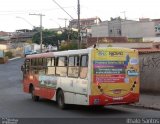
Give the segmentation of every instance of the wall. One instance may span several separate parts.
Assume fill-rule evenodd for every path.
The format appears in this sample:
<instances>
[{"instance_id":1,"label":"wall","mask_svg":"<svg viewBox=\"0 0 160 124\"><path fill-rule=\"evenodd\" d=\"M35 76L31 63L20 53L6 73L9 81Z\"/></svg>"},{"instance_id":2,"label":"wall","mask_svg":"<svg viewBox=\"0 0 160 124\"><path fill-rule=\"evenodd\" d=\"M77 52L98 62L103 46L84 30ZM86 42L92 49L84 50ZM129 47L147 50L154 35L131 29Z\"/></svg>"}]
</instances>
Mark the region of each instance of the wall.
<instances>
[{"instance_id":1,"label":"wall","mask_svg":"<svg viewBox=\"0 0 160 124\"><path fill-rule=\"evenodd\" d=\"M121 36L121 20L115 19L117 20L109 21L109 36L112 37L117 37Z\"/></svg>"},{"instance_id":2,"label":"wall","mask_svg":"<svg viewBox=\"0 0 160 124\"><path fill-rule=\"evenodd\" d=\"M156 33L155 35L155 23L153 22L146 22L130 21L122 21L121 25L122 35L123 36L128 36L126 37L131 38L146 37L155 37Z\"/></svg>"},{"instance_id":3,"label":"wall","mask_svg":"<svg viewBox=\"0 0 160 124\"><path fill-rule=\"evenodd\" d=\"M101 23L97 25L93 25L91 28L91 31L92 37L108 37L109 36L108 29L108 21Z\"/></svg>"},{"instance_id":4,"label":"wall","mask_svg":"<svg viewBox=\"0 0 160 124\"><path fill-rule=\"evenodd\" d=\"M0 44L0 50L6 50L7 48L7 44Z\"/></svg>"},{"instance_id":5,"label":"wall","mask_svg":"<svg viewBox=\"0 0 160 124\"><path fill-rule=\"evenodd\" d=\"M113 47L117 47L130 48L152 48L153 46L153 44L148 42L149 43L101 43L97 44L99 48L100 47L108 47L106 46L111 45ZM92 46L91 45L91 47L92 47Z\"/></svg>"},{"instance_id":6,"label":"wall","mask_svg":"<svg viewBox=\"0 0 160 124\"><path fill-rule=\"evenodd\" d=\"M152 42L150 41L156 42L160 42L160 37L144 37L143 40L145 42Z\"/></svg>"},{"instance_id":7,"label":"wall","mask_svg":"<svg viewBox=\"0 0 160 124\"><path fill-rule=\"evenodd\" d=\"M141 91L154 92L160 93L160 52L158 53L154 53L140 54L140 73L141 71L140 75Z\"/></svg>"}]
</instances>

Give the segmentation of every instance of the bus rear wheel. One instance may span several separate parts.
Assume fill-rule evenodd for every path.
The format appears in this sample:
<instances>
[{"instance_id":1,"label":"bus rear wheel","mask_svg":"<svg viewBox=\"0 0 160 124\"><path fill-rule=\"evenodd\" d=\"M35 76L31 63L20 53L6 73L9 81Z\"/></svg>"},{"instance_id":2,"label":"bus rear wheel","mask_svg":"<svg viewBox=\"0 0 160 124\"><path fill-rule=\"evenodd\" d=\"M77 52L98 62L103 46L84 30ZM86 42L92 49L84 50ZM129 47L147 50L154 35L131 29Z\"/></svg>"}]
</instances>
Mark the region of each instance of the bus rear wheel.
<instances>
[{"instance_id":1,"label":"bus rear wheel","mask_svg":"<svg viewBox=\"0 0 160 124\"><path fill-rule=\"evenodd\" d=\"M57 101L58 105L61 109L65 109L66 107L64 94L62 90L59 90L57 94Z\"/></svg>"},{"instance_id":2,"label":"bus rear wheel","mask_svg":"<svg viewBox=\"0 0 160 124\"><path fill-rule=\"evenodd\" d=\"M36 96L35 93L34 87L32 85L31 90L31 96L33 101L39 101L39 96Z\"/></svg>"}]
</instances>

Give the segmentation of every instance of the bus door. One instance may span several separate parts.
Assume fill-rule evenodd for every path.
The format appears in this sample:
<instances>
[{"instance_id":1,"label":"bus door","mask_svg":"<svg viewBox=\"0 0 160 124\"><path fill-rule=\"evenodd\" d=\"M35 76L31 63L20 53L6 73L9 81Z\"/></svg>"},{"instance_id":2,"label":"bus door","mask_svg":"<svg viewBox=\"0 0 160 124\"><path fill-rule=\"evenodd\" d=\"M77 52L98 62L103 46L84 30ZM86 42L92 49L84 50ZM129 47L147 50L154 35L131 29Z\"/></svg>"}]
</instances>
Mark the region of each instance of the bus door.
<instances>
[{"instance_id":1,"label":"bus door","mask_svg":"<svg viewBox=\"0 0 160 124\"><path fill-rule=\"evenodd\" d=\"M76 60L77 56L75 59L75 64L76 64L74 68L75 68L74 76L78 78L76 78L74 79L75 83L74 84L74 93L75 91L74 100L74 104L78 104L85 105L87 104L87 100L88 86L88 78L87 80L88 72L88 56L86 53L85 55L81 55L78 60L77 58Z\"/></svg>"},{"instance_id":2,"label":"bus door","mask_svg":"<svg viewBox=\"0 0 160 124\"><path fill-rule=\"evenodd\" d=\"M67 100L71 100L67 102L71 102L73 103L75 102L74 97L75 99L76 92L75 88L77 84L77 80L79 75L79 56L77 55L72 55L68 57L68 75L66 80L67 84L66 82L66 88L63 89L68 89L70 93L68 94L70 94L68 98L70 98Z\"/></svg>"},{"instance_id":3,"label":"bus door","mask_svg":"<svg viewBox=\"0 0 160 124\"><path fill-rule=\"evenodd\" d=\"M40 93L43 97L48 99L52 99L55 93L55 91L57 83L57 79L55 75L55 59L54 57L50 58L52 57L48 58L43 58L39 59L39 64L41 68L39 70L39 83L41 91Z\"/></svg>"},{"instance_id":4,"label":"bus door","mask_svg":"<svg viewBox=\"0 0 160 124\"><path fill-rule=\"evenodd\" d=\"M75 69L74 71L74 64L73 66L74 60L74 56L73 58L69 57L69 58L66 56L60 56L56 58L56 76L58 79L58 87L61 87L62 91L63 90L65 97L65 102L69 104L72 104L73 103L74 91L74 86L75 80L73 71L74 73ZM68 62L70 58L70 63L68 63ZM73 60L73 64L72 62ZM69 68L68 66L69 64Z\"/></svg>"},{"instance_id":5,"label":"bus door","mask_svg":"<svg viewBox=\"0 0 160 124\"><path fill-rule=\"evenodd\" d=\"M30 64L30 59L27 59L23 62L25 63L21 66L21 70L23 74L23 78L24 80L27 79L27 75L29 74Z\"/></svg>"}]
</instances>

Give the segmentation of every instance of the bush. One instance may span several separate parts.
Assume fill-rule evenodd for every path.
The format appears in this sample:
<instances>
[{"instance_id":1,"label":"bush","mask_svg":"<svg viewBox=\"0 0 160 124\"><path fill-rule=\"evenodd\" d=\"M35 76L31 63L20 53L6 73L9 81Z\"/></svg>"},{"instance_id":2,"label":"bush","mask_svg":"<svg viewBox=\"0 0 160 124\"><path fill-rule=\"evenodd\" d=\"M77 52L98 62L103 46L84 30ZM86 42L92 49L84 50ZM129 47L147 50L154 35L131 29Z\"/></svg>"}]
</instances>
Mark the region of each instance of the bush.
<instances>
[{"instance_id":1,"label":"bush","mask_svg":"<svg viewBox=\"0 0 160 124\"><path fill-rule=\"evenodd\" d=\"M13 53L10 51L6 52L5 51L5 56L9 58L12 58L13 57Z\"/></svg>"},{"instance_id":2,"label":"bush","mask_svg":"<svg viewBox=\"0 0 160 124\"><path fill-rule=\"evenodd\" d=\"M60 50L60 51L67 50L74 50L78 49L78 46L76 42L63 42L65 43L61 43Z\"/></svg>"}]
</instances>

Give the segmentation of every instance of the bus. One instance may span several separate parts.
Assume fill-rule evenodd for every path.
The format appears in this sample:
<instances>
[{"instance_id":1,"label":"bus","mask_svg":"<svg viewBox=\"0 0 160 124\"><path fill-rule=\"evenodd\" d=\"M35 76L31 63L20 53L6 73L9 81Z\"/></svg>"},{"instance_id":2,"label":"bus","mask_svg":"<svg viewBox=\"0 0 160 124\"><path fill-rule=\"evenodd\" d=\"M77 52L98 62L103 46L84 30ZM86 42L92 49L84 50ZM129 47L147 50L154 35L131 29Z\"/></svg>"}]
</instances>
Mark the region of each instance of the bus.
<instances>
[{"instance_id":1,"label":"bus","mask_svg":"<svg viewBox=\"0 0 160 124\"><path fill-rule=\"evenodd\" d=\"M24 92L29 93L34 101L38 101L40 97L55 101L57 102L59 107L63 110L69 104L81 105L92 106L100 106L126 104L134 103L139 101L139 89L140 85L139 76L139 66L138 51L134 49L113 47L109 47L105 48L91 48L76 50L72 50L56 52L51 52L38 54L28 55L26 57L24 63L22 67L23 75L23 88Z\"/></svg>"}]
</instances>

